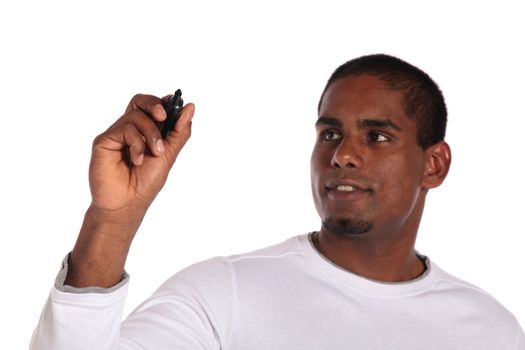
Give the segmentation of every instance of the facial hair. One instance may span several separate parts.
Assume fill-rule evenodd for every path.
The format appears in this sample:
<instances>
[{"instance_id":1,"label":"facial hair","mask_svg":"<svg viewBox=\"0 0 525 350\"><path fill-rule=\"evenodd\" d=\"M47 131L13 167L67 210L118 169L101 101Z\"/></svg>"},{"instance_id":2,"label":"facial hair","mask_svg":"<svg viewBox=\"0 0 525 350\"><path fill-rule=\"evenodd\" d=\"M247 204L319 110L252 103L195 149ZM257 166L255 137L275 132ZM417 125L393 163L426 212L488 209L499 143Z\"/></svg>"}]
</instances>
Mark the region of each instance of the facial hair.
<instances>
[{"instance_id":1,"label":"facial hair","mask_svg":"<svg viewBox=\"0 0 525 350\"><path fill-rule=\"evenodd\" d=\"M342 237L350 237L364 234L372 229L373 226L371 222L365 220L360 218L347 218L343 219L331 217L327 217L322 223L323 230L327 231Z\"/></svg>"}]
</instances>

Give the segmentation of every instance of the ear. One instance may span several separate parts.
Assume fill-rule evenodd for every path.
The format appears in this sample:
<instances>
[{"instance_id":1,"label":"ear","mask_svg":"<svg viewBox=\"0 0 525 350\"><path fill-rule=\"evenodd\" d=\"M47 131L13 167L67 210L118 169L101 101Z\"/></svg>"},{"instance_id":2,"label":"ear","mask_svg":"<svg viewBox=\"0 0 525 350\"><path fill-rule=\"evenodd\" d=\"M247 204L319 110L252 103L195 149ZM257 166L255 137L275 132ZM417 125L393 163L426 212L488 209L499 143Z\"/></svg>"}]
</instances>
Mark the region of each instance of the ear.
<instances>
[{"instance_id":1,"label":"ear","mask_svg":"<svg viewBox=\"0 0 525 350\"><path fill-rule=\"evenodd\" d=\"M426 168L423 180L423 189L429 189L437 187L445 180L449 170L451 162L451 151L449 146L446 142L442 141L429 147L426 151Z\"/></svg>"}]
</instances>

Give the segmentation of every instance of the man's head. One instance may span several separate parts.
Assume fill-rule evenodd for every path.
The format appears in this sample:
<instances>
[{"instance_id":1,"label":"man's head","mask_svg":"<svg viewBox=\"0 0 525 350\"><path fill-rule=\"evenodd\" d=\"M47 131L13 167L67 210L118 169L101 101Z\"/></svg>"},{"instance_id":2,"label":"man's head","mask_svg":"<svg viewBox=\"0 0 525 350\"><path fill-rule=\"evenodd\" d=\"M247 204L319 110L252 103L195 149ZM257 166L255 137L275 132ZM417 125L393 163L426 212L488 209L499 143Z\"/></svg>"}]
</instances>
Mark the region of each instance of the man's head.
<instances>
[{"instance_id":1,"label":"man's head","mask_svg":"<svg viewBox=\"0 0 525 350\"><path fill-rule=\"evenodd\" d=\"M319 103L319 117L316 124L317 138L312 155L312 187L315 204L323 222L323 230L342 236L352 236L369 232L371 237L381 238L403 234L415 237L422 213L427 190L440 185L448 172L450 161L450 151L447 144L443 141L446 122L446 110L443 98L436 84L423 72L398 59L388 56L376 55L362 57L349 62L338 68L329 80Z\"/></svg>"},{"instance_id":2,"label":"man's head","mask_svg":"<svg viewBox=\"0 0 525 350\"><path fill-rule=\"evenodd\" d=\"M447 110L443 95L436 83L424 72L418 68L398 58L382 54L374 54L360 57L349 61L338 67L332 74L327 83L319 102L320 107L325 92L334 81L349 76L356 76L364 74L375 76L385 82L389 89L403 92L404 96L403 102L407 115L415 120L418 127L418 142L423 149L444 139L446 130L447 118Z\"/></svg>"}]
</instances>

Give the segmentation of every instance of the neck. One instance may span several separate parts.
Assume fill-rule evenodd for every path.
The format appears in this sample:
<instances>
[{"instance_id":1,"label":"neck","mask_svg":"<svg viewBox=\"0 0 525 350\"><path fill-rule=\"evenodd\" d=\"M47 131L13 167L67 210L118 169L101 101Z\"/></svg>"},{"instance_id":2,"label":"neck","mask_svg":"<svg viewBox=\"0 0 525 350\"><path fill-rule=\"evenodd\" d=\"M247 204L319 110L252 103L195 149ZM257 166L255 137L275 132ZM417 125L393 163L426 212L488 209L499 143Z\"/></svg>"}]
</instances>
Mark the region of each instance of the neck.
<instances>
[{"instance_id":1,"label":"neck","mask_svg":"<svg viewBox=\"0 0 525 350\"><path fill-rule=\"evenodd\" d=\"M418 257L414 249L416 234L408 235L391 239L370 239L367 235L352 237L341 237L322 230L313 235L313 242L318 251L335 264L358 275L375 280L387 282L400 282L412 280L424 273L426 267L422 260Z\"/></svg>"}]
</instances>

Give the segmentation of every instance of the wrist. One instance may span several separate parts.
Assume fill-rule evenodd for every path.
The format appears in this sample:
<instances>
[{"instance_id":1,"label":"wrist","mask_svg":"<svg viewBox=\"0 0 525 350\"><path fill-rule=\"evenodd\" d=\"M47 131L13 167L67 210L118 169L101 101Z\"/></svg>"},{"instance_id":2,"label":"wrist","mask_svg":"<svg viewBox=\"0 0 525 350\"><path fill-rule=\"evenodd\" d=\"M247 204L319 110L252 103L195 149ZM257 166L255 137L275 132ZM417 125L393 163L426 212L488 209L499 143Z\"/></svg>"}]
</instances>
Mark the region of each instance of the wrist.
<instances>
[{"instance_id":1,"label":"wrist","mask_svg":"<svg viewBox=\"0 0 525 350\"><path fill-rule=\"evenodd\" d=\"M97 286L106 288L118 283L122 276L126 259L130 246L144 216L145 211L138 208L125 208L117 210L110 210L100 209L93 205L88 208L76 243L71 253L69 261L69 270L66 279L66 284L76 287L82 287Z\"/></svg>"}]
</instances>

